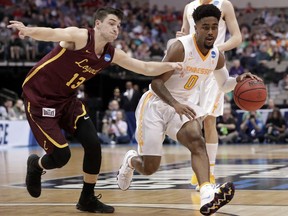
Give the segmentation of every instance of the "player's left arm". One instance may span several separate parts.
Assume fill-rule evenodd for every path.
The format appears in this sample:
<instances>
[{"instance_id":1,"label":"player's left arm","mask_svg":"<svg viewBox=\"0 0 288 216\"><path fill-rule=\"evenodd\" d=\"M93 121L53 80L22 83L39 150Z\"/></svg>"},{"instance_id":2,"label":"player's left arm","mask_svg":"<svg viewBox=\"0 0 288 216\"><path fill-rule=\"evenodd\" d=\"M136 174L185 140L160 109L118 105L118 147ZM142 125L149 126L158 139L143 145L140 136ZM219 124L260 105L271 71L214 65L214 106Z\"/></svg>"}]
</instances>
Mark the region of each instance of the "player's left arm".
<instances>
[{"instance_id":1,"label":"player's left arm","mask_svg":"<svg viewBox=\"0 0 288 216\"><path fill-rule=\"evenodd\" d=\"M223 15L223 17L227 26L228 30L231 35L231 36L227 41L222 44L221 43L218 47L219 51L223 52L226 51L230 50L240 45L242 41L242 37L236 17L235 13L234 8L231 2L227 0L224 0L221 8Z\"/></svg>"},{"instance_id":2,"label":"player's left arm","mask_svg":"<svg viewBox=\"0 0 288 216\"><path fill-rule=\"evenodd\" d=\"M226 67L224 67L225 61L224 55L220 52L219 53L219 57L218 62L216 68L213 72L219 88L219 90L226 93L232 91L235 87L237 83L238 82L242 81L245 78L250 78L259 80L263 80L257 76L252 74L249 72L247 72L241 75L236 78L232 77L229 77L229 73Z\"/></svg>"}]
</instances>

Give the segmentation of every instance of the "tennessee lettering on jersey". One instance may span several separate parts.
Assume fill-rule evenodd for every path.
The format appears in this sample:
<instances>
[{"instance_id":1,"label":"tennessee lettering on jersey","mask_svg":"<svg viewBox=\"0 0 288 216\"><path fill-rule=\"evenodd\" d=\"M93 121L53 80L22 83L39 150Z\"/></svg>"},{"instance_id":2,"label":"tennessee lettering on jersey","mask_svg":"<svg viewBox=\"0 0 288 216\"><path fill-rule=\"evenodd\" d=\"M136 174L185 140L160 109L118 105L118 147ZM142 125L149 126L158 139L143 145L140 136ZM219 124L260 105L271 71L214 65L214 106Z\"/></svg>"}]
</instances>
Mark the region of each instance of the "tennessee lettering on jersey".
<instances>
[{"instance_id":1,"label":"tennessee lettering on jersey","mask_svg":"<svg viewBox=\"0 0 288 216\"><path fill-rule=\"evenodd\" d=\"M219 56L219 52L217 48L213 47L206 55L203 55L197 45L194 35L190 35L184 36L177 39L183 44L184 50L183 71L175 71L171 76L165 83L166 87L172 95L174 97L177 99L180 98L185 100L189 99L194 91L198 91L196 87L210 75L215 69L217 65Z\"/></svg>"},{"instance_id":2,"label":"tennessee lettering on jersey","mask_svg":"<svg viewBox=\"0 0 288 216\"><path fill-rule=\"evenodd\" d=\"M213 70L204 68L200 68L188 66L186 66L185 69L188 73L189 72L195 73L208 75L209 74L212 72L213 72Z\"/></svg>"}]
</instances>

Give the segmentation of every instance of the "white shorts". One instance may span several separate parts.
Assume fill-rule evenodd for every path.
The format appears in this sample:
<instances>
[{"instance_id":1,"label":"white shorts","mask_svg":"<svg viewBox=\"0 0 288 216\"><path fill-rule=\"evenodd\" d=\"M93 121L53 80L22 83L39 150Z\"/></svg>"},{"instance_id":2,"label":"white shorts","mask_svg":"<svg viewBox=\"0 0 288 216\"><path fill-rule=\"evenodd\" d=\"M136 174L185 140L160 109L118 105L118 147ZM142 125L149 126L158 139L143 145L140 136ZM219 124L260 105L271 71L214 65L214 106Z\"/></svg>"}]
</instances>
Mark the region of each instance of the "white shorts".
<instances>
[{"instance_id":1,"label":"white shorts","mask_svg":"<svg viewBox=\"0 0 288 216\"><path fill-rule=\"evenodd\" d=\"M191 99L193 99L194 103L198 101L199 102L199 106L206 110L209 113L207 114L216 117L223 115L224 103L224 93L221 91L219 91L218 85L214 75L212 73L208 78L199 85L197 91L194 91L192 95L191 94Z\"/></svg>"},{"instance_id":2,"label":"white shorts","mask_svg":"<svg viewBox=\"0 0 288 216\"><path fill-rule=\"evenodd\" d=\"M186 116L182 115L182 120L180 117L175 111L175 109L166 103L149 91L142 95L136 110L136 123L137 125L135 135L138 145L138 151L139 155L151 155L162 156L162 146L166 134L173 140L177 141L177 134L183 125L189 120ZM196 119L201 122L203 117L207 115L199 106L187 101L185 103L194 109L197 114ZM182 100L177 99L179 102L184 103Z\"/></svg>"}]
</instances>

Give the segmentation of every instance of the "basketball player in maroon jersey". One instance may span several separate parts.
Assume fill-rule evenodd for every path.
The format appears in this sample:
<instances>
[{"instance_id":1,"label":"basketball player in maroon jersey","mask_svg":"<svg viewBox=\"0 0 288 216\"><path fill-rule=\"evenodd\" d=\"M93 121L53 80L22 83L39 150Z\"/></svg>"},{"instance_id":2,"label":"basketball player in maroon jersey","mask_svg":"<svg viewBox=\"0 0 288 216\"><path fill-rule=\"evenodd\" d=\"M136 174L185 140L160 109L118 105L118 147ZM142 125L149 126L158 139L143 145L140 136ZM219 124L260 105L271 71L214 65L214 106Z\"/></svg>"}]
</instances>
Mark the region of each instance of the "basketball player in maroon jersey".
<instances>
[{"instance_id":1,"label":"basketball player in maroon jersey","mask_svg":"<svg viewBox=\"0 0 288 216\"><path fill-rule=\"evenodd\" d=\"M94 15L94 29L88 29L73 27L55 29L43 27L27 27L22 22L16 21L11 21L7 28L15 28L19 31L19 35L22 39L27 36L40 41L44 41L61 42L54 49L45 56L31 69L23 83L23 96L25 100L26 114L31 128L39 144L47 153L41 157L35 154L30 155L27 161L27 168L26 183L27 189L32 197L39 197L41 193L41 176L44 169L48 170L62 167L69 161L71 154L67 141L61 131L63 129L68 132L75 135L82 145L84 149L83 172L84 172L83 187L79 201L76 206L81 211L108 213L114 213L114 208L99 201L100 196L94 196L94 189L98 176L101 164L101 148L95 127L87 114L85 107L76 97L76 89L83 83L93 77L112 63L114 63L129 70L140 74L149 75L158 75L167 71L183 68L180 63L145 62L134 59L130 57L123 51L115 48L110 44L117 38L121 21L123 17L122 11L112 8L99 8Z\"/></svg>"}]
</instances>

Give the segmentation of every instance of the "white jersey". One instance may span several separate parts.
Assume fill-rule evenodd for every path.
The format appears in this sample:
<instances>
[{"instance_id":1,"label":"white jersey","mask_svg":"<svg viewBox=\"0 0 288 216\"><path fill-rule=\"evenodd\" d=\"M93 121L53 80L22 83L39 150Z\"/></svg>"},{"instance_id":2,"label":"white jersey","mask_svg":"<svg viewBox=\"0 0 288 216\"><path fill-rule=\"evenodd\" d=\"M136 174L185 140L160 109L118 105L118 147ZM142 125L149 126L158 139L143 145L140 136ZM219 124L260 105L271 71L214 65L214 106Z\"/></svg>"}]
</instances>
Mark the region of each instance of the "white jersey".
<instances>
[{"instance_id":1,"label":"white jersey","mask_svg":"<svg viewBox=\"0 0 288 216\"><path fill-rule=\"evenodd\" d=\"M190 120L184 115L181 117L176 113L174 108L166 103L155 94L151 88L144 94L143 94L138 104L136 111L136 121L137 125L135 137L138 144L138 153L141 155L162 155L162 145L165 134L177 142L177 134L184 124ZM197 91L197 86L211 74L215 69L218 63L219 53L218 49L214 47L204 56L199 50L194 35L187 35L177 39L183 44L184 50L183 70L179 71L175 70L171 76L164 84L165 86L176 100L191 107L196 113L196 118L202 126L202 120L210 112L204 108L198 105L191 99L193 92Z\"/></svg>"},{"instance_id":2,"label":"white jersey","mask_svg":"<svg viewBox=\"0 0 288 216\"><path fill-rule=\"evenodd\" d=\"M169 79L165 82L165 86L169 91L173 97L182 101L187 100L191 97L192 92L197 90L197 86L211 74L216 68L219 56L219 52L217 48L213 47L206 56L201 53L197 45L194 35L186 35L177 39L183 44L185 54L183 64L183 71L175 71Z\"/></svg>"},{"instance_id":3,"label":"white jersey","mask_svg":"<svg viewBox=\"0 0 288 216\"><path fill-rule=\"evenodd\" d=\"M190 34L194 34L195 32L195 28L194 30L195 23L193 18L192 15L194 11L197 7L201 5L201 4L200 0L195 0L188 4L186 13L190 28ZM216 40L214 44L217 45L222 44L225 42L226 34L226 29L227 29L225 21L224 22L222 15L219 21L218 34L218 35ZM211 0L210 3L211 4L215 5L217 7L221 10L221 5L222 7L223 0Z\"/></svg>"}]
</instances>

